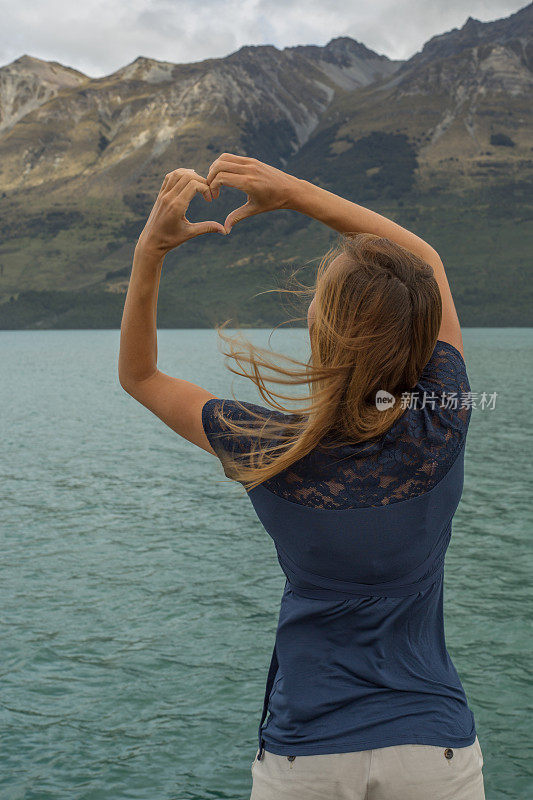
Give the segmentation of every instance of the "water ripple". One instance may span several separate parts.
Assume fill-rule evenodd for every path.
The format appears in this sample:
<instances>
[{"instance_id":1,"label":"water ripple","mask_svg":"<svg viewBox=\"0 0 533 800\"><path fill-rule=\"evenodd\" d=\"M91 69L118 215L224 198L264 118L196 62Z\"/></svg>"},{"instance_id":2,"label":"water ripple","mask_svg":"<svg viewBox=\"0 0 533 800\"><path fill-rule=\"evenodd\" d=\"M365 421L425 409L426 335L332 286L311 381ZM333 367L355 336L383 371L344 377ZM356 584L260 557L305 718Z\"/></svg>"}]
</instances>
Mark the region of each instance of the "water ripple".
<instances>
[{"instance_id":1,"label":"water ripple","mask_svg":"<svg viewBox=\"0 0 533 800\"><path fill-rule=\"evenodd\" d=\"M0 578L0 633L3 643L1 720L3 735L0 792L1 800L215 800L247 800L264 687L284 581L271 544L240 487L227 484L217 461L179 437L123 392L117 381L118 331L25 331L0 333L3 371L17 377L17 393L5 385L1 395L5 457L1 465L2 564ZM469 330L464 336L472 390L499 393L495 411L474 410L467 448L465 493L456 518L446 565L445 616L447 644L473 709L484 755L487 798L525 800L533 795L527 716L531 695L531 602L529 553L532 524L530 451L524 428L530 417L532 332ZM228 396L230 383L211 331L160 331L160 366L164 371L195 381L221 396ZM283 334L286 347L296 354L306 340L304 331L290 330ZM243 399L258 400L235 379Z\"/></svg>"}]
</instances>

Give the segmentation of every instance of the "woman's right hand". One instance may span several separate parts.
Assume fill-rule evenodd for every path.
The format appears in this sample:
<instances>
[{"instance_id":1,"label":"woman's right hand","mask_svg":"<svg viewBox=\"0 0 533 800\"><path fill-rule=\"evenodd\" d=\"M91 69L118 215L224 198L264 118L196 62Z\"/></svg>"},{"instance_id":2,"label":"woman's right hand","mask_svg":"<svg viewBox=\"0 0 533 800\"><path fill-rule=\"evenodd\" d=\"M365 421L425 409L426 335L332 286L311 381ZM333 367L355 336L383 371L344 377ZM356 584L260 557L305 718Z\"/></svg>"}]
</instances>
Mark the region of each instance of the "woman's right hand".
<instances>
[{"instance_id":1,"label":"woman's right hand","mask_svg":"<svg viewBox=\"0 0 533 800\"><path fill-rule=\"evenodd\" d=\"M291 207L293 194L300 180L256 159L224 153L212 163L206 179L214 199L218 197L221 185L239 189L247 194L247 202L227 215L224 226L228 234L232 226L246 218L268 211Z\"/></svg>"}]
</instances>

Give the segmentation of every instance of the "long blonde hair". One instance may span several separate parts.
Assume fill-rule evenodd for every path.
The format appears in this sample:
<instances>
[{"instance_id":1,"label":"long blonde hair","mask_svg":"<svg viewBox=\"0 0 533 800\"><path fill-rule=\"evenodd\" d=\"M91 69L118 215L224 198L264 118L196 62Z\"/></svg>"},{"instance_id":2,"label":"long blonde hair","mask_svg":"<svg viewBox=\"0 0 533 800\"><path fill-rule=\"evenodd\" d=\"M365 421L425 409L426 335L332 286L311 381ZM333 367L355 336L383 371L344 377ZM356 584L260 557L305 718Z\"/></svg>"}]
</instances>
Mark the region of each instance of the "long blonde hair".
<instances>
[{"instance_id":1,"label":"long blonde hair","mask_svg":"<svg viewBox=\"0 0 533 800\"><path fill-rule=\"evenodd\" d=\"M440 292L431 267L409 251L385 238L366 233L342 235L337 246L328 251L319 264L313 287L298 284L298 289L281 289L298 298L314 297L314 315L309 327L310 355L306 363L255 345L240 334L230 335L223 331L228 322L216 327L218 334L228 347L224 354L235 363L226 362L230 372L253 381L267 405L291 417L278 419L246 410L246 422L224 415L222 403L218 411L219 419L228 435L250 437L251 447L244 458L227 455L225 463L226 474L249 490L289 467L318 446L334 447L347 442L363 442L384 434L405 411L400 401L402 393L414 387L436 344L442 313ZM385 390L397 400L384 411L376 407L377 390ZM295 401L294 393L286 393L282 387L306 385L306 396L291 406L279 401ZM288 321L294 323L306 318L300 317Z\"/></svg>"}]
</instances>

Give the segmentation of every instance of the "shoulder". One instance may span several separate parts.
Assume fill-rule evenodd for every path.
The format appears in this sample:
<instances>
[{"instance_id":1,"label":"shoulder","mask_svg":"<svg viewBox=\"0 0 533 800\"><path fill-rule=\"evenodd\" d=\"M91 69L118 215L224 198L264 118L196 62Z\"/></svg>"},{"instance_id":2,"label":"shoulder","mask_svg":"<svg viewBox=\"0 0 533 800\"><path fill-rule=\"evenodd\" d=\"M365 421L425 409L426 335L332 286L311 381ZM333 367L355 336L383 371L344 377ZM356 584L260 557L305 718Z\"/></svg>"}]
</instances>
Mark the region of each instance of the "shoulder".
<instances>
[{"instance_id":1,"label":"shoulder","mask_svg":"<svg viewBox=\"0 0 533 800\"><path fill-rule=\"evenodd\" d=\"M439 339L428 362L421 373L419 384L436 384L442 387L449 386L462 387L465 391L470 389L465 361L463 356L455 346Z\"/></svg>"},{"instance_id":2,"label":"shoulder","mask_svg":"<svg viewBox=\"0 0 533 800\"><path fill-rule=\"evenodd\" d=\"M422 372L418 381L411 394L411 404L408 416L411 424L420 429L425 441L425 445L446 454L447 461L464 443L470 420L472 407L472 394L464 359L460 352L450 343L438 340L431 357Z\"/></svg>"},{"instance_id":3,"label":"shoulder","mask_svg":"<svg viewBox=\"0 0 533 800\"><path fill-rule=\"evenodd\" d=\"M218 429L223 430L228 429L225 420L240 422L261 422L273 418L281 420L287 419L288 415L275 410L251 402L234 399L222 398L211 398L205 402L202 408L202 421L204 426L214 430Z\"/></svg>"},{"instance_id":4,"label":"shoulder","mask_svg":"<svg viewBox=\"0 0 533 800\"><path fill-rule=\"evenodd\" d=\"M234 454L244 454L251 450L253 443L257 443L261 438L261 432L270 419L279 422L290 420L290 416L279 411L250 402L235 399L223 398L211 398L202 406L202 422L207 438L215 451L220 458L223 452L228 452ZM236 429L237 426L246 426L246 433ZM234 429L232 422L236 425Z\"/></svg>"}]
</instances>

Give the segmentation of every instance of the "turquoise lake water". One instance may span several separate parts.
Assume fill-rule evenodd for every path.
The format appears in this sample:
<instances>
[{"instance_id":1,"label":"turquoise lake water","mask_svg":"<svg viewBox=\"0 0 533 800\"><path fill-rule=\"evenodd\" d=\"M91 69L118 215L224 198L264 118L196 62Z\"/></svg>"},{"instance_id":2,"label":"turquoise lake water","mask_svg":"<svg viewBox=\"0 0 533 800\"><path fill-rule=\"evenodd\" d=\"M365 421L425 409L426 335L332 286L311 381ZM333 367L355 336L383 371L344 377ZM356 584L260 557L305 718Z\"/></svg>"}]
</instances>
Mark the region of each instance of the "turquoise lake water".
<instances>
[{"instance_id":1,"label":"turquoise lake water","mask_svg":"<svg viewBox=\"0 0 533 800\"><path fill-rule=\"evenodd\" d=\"M0 331L2 452L0 505L2 558L0 572L1 699L0 712L0 800L171 800L249 799L259 717L284 581L271 540L259 523L241 486L226 482L218 460L175 434L122 390L117 379L118 331ZM473 409L467 448L465 488L446 561L445 610L447 646L465 687L483 752L487 800L533 798L532 762L528 746L531 730L531 562L531 428L533 329L464 330L465 352L472 391L497 394L495 409ZM159 368L195 382L222 397L231 395L232 376L226 371L214 331L159 331ZM273 347L302 355L306 348L306 331L292 330L274 335ZM236 396L258 402L252 388L233 378ZM253 339L265 342L268 332L254 331Z\"/></svg>"}]
</instances>

